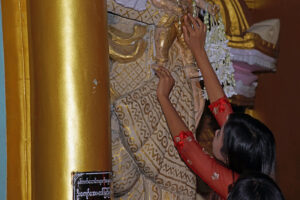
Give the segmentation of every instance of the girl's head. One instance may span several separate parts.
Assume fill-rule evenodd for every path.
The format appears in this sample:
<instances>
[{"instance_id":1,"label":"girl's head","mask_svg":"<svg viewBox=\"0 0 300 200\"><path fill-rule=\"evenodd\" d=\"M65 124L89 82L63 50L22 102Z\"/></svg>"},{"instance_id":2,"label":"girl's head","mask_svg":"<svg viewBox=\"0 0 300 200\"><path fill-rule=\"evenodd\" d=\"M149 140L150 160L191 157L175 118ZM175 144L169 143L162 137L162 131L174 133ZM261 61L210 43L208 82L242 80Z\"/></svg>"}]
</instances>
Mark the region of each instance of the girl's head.
<instances>
[{"instance_id":1,"label":"girl's head","mask_svg":"<svg viewBox=\"0 0 300 200\"><path fill-rule=\"evenodd\" d=\"M254 171L264 173L269 175L273 172L275 163L275 141L272 132L263 124L259 121L246 114L238 113L232 113L229 117L226 123L221 130L217 130L215 136L213 143L213 152L217 159L222 161L227 164L229 168L238 173L242 173L248 171Z\"/></svg>"},{"instance_id":2,"label":"girl's head","mask_svg":"<svg viewBox=\"0 0 300 200\"><path fill-rule=\"evenodd\" d=\"M272 179L268 176L264 174L258 173L251 173L246 175L242 175L234 185L228 196L227 200L251 200L255 199L264 200L284 200L284 198L280 189Z\"/></svg>"}]
</instances>

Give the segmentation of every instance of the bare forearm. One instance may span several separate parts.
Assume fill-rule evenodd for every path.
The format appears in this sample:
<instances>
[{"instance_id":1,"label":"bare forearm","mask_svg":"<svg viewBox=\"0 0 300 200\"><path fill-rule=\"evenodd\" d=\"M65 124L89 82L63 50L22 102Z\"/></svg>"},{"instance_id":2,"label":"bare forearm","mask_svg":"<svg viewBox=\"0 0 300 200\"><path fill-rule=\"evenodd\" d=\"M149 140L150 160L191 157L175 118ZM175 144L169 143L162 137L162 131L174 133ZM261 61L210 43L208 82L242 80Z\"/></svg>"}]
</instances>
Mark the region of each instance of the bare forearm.
<instances>
[{"instance_id":1,"label":"bare forearm","mask_svg":"<svg viewBox=\"0 0 300 200\"><path fill-rule=\"evenodd\" d=\"M220 98L225 96L222 86L221 86L217 77L210 63L206 54L205 50L203 48L200 53L196 54L195 57L198 67L200 70L202 74L204 81L209 100L212 102L213 102L219 99Z\"/></svg>"},{"instance_id":2,"label":"bare forearm","mask_svg":"<svg viewBox=\"0 0 300 200\"><path fill-rule=\"evenodd\" d=\"M171 133L172 137L174 137L180 134L181 131L188 131L188 129L187 127L175 109L171 103L168 97L158 97L161 107L167 122L169 129Z\"/></svg>"}]
</instances>

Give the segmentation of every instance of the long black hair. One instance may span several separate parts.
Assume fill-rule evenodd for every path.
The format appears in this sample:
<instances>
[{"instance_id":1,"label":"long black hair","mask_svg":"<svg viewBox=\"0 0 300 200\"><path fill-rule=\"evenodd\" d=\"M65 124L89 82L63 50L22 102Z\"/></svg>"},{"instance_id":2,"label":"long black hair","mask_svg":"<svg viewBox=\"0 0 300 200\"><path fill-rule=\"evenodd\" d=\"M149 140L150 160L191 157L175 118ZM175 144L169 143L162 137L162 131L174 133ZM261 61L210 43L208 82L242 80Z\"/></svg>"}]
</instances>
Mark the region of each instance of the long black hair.
<instances>
[{"instance_id":1,"label":"long black hair","mask_svg":"<svg viewBox=\"0 0 300 200\"><path fill-rule=\"evenodd\" d=\"M234 185L232 189L229 193L227 200L280 200L284 200L284 197L280 189L274 181L268 176L264 174L260 173L247 173L249 174L241 175L240 177Z\"/></svg>"},{"instance_id":2,"label":"long black hair","mask_svg":"<svg viewBox=\"0 0 300 200\"><path fill-rule=\"evenodd\" d=\"M239 174L251 171L260 172L265 174L270 175L274 172L275 164L275 142L274 137L272 133L264 124L250 116L246 114L240 113L231 113L224 127L224 139L223 146L221 150L224 156L227 160L228 167Z\"/></svg>"}]
</instances>

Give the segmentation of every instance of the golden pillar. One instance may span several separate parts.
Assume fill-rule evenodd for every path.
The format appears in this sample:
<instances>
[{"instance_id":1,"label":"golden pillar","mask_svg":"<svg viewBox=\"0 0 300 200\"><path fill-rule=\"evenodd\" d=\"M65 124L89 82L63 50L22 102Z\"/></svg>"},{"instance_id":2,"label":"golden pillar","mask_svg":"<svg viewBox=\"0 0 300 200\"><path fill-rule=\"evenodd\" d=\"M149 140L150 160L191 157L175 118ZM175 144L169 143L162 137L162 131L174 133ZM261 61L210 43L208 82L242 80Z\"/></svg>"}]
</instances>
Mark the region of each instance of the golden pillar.
<instances>
[{"instance_id":1,"label":"golden pillar","mask_svg":"<svg viewBox=\"0 0 300 200\"><path fill-rule=\"evenodd\" d=\"M2 0L6 89L8 158L7 199L52 199L73 199L72 178L77 176L76 172L96 172L111 171L111 160L109 126L109 114L108 49L106 38L106 9L105 1L92 0L88 1L77 1L67 0L63 1L15 0Z\"/></svg>"},{"instance_id":2,"label":"golden pillar","mask_svg":"<svg viewBox=\"0 0 300 200\"><path fill-rule=\"evenodd\" d=\"M29 16L30 38L29 37L31 74L32 138L32 187L33 199L44 200L62 199L69 200L73 199L72 176L73 172L88 172L111 171L111 155L109 127L109 93L107 33L106 2L97 0L80 1L68 0L57 0L51 1L29 0L28 4L29 10Z\"/></svg>"},{"instance_id":3,"label":"golden pillar","mask_svg":"<svg viewBox=\"0 0 300 200\"><path fill-rule=\"evenodd\" d=\"M7 128L7 200L13 200L17 199L24 200L31 199L31 138L30 115L30 84L28 50L28 37L26 0L1 0L2 7L3 35L5 70L6 94Z\"/></svg>"}]
</instances>

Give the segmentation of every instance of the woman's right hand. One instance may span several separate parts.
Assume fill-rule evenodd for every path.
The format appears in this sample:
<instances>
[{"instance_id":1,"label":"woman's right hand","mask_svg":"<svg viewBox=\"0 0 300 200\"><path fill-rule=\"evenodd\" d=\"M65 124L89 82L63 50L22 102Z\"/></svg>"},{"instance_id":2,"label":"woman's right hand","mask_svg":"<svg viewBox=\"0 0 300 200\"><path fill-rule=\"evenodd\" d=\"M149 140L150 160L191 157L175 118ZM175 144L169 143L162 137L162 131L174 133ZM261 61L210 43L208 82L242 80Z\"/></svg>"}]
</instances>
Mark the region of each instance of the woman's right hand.
<instances>
[{"instance_id":1,"label":"woman's right hand","mask_svg":"<svg viewBox=\"0 0 300 200\"><path fill-rule=\"evenodd\" d=\"M206 25L198 18L194 18L189 14L186 16L184 16L184 22L183 31L184 39L186 43L191 50L194 56L201 53L205 52L204 45L205 47L206 31Z\"/></svg>"},{"instance_id":2,"label":"woman's right hand","mask_svg":"<svg viewBox=\"0 0 300 200\"><path fill-rule=\"evenodd\" d=\"M161 66L157 66L159 67L152 68L154 69L156 73L159 78L159 81L157 89L157 95L159 101L162 98L168 98L169 100L169 95L173 87L175 82L174 79L171 74L168 70Z\"/></svg>"}]
</instances>

